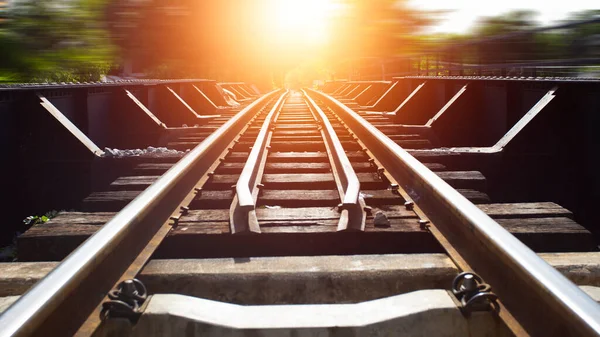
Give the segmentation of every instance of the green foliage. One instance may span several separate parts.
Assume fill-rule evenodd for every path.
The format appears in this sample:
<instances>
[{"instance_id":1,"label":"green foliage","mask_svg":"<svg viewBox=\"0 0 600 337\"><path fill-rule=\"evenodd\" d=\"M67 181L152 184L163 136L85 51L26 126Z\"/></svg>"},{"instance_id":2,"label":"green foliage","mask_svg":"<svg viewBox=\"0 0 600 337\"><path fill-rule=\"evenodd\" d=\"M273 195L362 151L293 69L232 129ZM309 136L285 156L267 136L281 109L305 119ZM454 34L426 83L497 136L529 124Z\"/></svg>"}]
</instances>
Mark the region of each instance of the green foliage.
<instances>
[{"instance_id":1,"label":"green foliage","mask_svg":"<svg viewBox=\"0 0 600 337\"><path fill-rule=\"evenodd\" d=\"M28 228L38 224L44 223L57 216L60 212L64 212L65 210L58 211L56 210L53 210L49 211L43 215L39 216L35 215L33 216L29 216L24 219L23 222Z\"/></svg>"},{"instance_id":2,"label":"green foliage","mask_svg":"<svg viewBox=\"0 0 600 337\"><path fill-rule=\"evenodd\" d=\"M23 220L23 223L28 226L32 226L36 225L40 223L44 223L48 221L49 219L48 217L44 216L29 216Z\"/></svg>"},{"instance_id":3,"label":"green foliage","mask_svg":"<svg viewBox=\"0 0 600 337\"><path fill-rule=\"evenodd\" d=\"M339 64L341 59L346 59L350 54L354 58L380 58L402 56L406 56L421 50L421 42L419 34L425 28L434 24L440 13L420 11L412 8L407 0L346 0L346 14L334 20L333 25L335 33L328 50L326 59L329 64L334 65Z\"/></svg>"},{"instance_id":4,"label":"green foliage","mask_svg":"<svg viewBox=\"0 0 600 337\"><path fill-rule=\"evenodd\" d=\"M507 13L492 17L486 17L479 20L474 31L474 35L479 37L490 36L531 29L540 25L536 22L537 12L530 10L515 10Z\"/></svg>"},{"instance_id":5,"label":"green foliage","mask_svg":"<svg viewBox=\"0 0 600 337\"><path fill-rule=\"evenodd\" d=\"M115 54L103 25L102 10L106 4L104 0L41 1L32 0L17 0L10 3L7 9L6 21L0 26L0 82L42 82L97 81L110 70Z\"/></svg>"},{"instance_id":6,"label":"green foliage","mask_svg":"<svg viewBox=\"0 0 600 337\"><path fill-rule=\"evenodd\" d=\"M198 1L185 0L176 2L136 1L115 1L108 9L111 32L115 41L133 63L150 77L170 78L178 76L198 76L226 81L240 80L259 83L263 88L282 85L286 73L300 67L302 80L318 74L323 80L329 75L319 75L322 70L312 71L302 65L318 57L331 74L348 72L345 61L349 58L368 57L385 57L410 54L418 47L417 33L433 21L436 13L423 13L410 7L408 0L341 0L329 1L334 9L322 14L327 18L325 38L318 43L310 39L278 38L273 25L275 15L269 8L282 0L212 0Z\"/></svg>"},{"instance_id":7,"label":"green foliage","mask_svg":"<svg viewBox=\"0 0 600 337\"><path fill-rule=\"evenodd\" d=\"M8 245L4 247L0 247L0 262L12 262L17 260L17 239L20 233L16 233L12 240L12 244ZM62 211L52 210L40 216L35 215L33 216L29 216L23 220L24 227L23 230L25 230L33 226L44 223L57 216Z\"/></svg>"},{"instance_id":8,"label":"green foliage","mask_svg":"<svg viewBox=\"0 0 600 337\"><path fill-rule=\"evenodd\" d=\"M436 41L442 48L432 48L432 50L446 48L436 55L441 58L442 62L464 64L484 64L525 63L549 61L564 64L560 67L537 67L535 76L554 76L564 74L575 75L596 71L593 65L579 67L575 61L582 59L592 59L600 57L600 24L586 24L557 29L531 31L542 26L536 21L537 13L533 11L514 11L493 17L483 18L479 20L475 30L468 34L461 36L442 36L428 37L432 41ZM576 22L596 18L600 15L600 10L589 10L570 15L564 22ZM465 75L477 75L477 69L464 70ZM519 72L519 67L512 70ZM420 69L425 69L421 64ZM527 32L520 34L512 33Z\"/></svg>"}]
</instances>

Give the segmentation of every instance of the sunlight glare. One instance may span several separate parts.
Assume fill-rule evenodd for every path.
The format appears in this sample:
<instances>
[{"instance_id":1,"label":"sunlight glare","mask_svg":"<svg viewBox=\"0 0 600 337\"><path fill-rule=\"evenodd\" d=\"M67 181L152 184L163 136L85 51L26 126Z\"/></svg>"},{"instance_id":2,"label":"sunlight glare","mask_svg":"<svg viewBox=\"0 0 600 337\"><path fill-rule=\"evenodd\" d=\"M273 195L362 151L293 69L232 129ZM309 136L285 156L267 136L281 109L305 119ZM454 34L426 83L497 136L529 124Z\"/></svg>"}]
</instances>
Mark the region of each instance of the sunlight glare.
<instances>
[{"instance_id":1,"label":"sunlight glare","mask_svg":"<svg viewBox=\"0 0 600 337\"><path fill-rule=\"evenodd\" d=\"M296 40L298 39L310 44L322 44L327 42L329 31L329 20L341 10L341 5L334 0L276 0L271 3L272 7L271 15L273 34L276 40Z\"/></svg>"}]
</instances>

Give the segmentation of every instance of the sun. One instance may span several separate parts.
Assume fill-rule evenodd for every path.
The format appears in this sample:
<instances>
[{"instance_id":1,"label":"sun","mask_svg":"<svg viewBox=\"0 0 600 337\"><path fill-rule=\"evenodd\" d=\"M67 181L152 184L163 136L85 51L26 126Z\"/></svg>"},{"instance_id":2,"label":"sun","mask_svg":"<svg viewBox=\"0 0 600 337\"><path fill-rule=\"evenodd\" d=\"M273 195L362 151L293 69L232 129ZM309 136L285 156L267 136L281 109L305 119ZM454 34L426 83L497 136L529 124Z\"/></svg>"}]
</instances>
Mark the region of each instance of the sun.
<instances>
[{"instance_id":1,"label":"sun","mask_svg":"<svg viewBox=\"0 0 600 337\"><path fill-rule=\"evenodd\" d=\"M342 5L335 0L274 0L270 2L270 9L269 13L271 24L271 34L278 40L289 40L300 41L311 44L321 44L326 43L329 37L329 24L332 17L339 14L342 9Z\"/></svg>"}]
</instances>

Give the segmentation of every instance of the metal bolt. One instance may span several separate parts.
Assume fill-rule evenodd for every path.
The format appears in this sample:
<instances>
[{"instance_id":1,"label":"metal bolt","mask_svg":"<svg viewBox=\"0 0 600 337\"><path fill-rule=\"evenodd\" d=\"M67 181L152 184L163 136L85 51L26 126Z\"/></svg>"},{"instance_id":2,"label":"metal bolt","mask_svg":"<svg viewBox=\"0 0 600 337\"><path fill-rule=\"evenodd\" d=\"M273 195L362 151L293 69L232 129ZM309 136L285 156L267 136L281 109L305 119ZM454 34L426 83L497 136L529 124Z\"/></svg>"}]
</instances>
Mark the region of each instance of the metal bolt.
<instances>
[{"instance_id":1,"label":"metal bolt","mask_svg":"<svg viewBox=\"0 0 600 337\"><path fill-rule=\"evenodd\" d=\"M429 226L428 223L429 225L429 220L420 219L418 222L421 230L427 230Z\"/></svg>"},{"instance_id":2,"label":"metal bolt","mask_svg":"<svg viewBox=\"0 0 600 337\"><path fill-rule=\"evenodd\" d=\"M413 210L414 208L414 203L411 201L406 201L404 204L405 208L408 210Z\"/></svg>"},{"instance_id":3,"label":"metal bolt","mask_svg":"<svg viewBox=\"0 0 600 337\"><path fill-rule=\"evenodd\" d=\"M461 290L466 292L467 293L471 293L478 290L478 286L477 282L472 274L468 274L464 276L463 281L461 286Z\"/></svg>"},{"instance_id":4,"label":"metal bolt","mask_svg":"<svg viewBox=\"0 0 600 337\"><path fill-rule=\"evenodd\" d=\"M133 280L125 280L121 285L121 292L126 295L135 295L137 292L137 290Z\"/></svg>"}]
</instances>

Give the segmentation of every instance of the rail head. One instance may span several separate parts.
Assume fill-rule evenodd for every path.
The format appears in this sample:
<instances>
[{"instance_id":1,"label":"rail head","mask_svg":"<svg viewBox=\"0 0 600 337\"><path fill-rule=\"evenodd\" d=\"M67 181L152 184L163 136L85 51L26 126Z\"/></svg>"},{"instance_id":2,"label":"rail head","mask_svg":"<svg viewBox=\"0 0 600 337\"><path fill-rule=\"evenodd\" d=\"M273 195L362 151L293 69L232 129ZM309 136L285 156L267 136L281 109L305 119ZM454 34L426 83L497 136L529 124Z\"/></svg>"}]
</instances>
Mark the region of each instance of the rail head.
<instances>
[{"instance_id":1,"label":"rail head","mask_svg":"<svg viewBox=\"0 0 600 337\"><path fill-rule=\"evenodd\" d=\"M288 92L282 93L266 116L256 138L252 148L236 184L235 188L236 192L230 207L229 216L230 229L232 234L260 233L261 229L255 212L258 193L258 185L261 181L268 153L269 145L272 135L272 127L279 113Z\"/></svg>"},{"instance_id":2,"label":"rail head","mask_svg":"<svg viewBox=\"0 0 600 337\"><path fill-rule=\"evenodd\" d=\"M36 284L0 315L0 337L32 335L35 331L39 335L47 321L57 308L67 305L78 309L81 305L82 298L72 298L70 295L80 288L93 291L96 296L98 290L83 282L101 265L111 262L128 261L126 256L115 256L114 251L141 229L148 231L151 223L162 222L162 218L156 219L156 214L165 215L166 220L173 210L165 209L163 203L182 189L182 194L187 194L196 182L193 178L194 167L206 160L207 155L216 152L215 148L222 145L225 137L229 137L231 127L243 122L244 118L278 91L275 90L256 100L233 117L192 150L155 182L131 202L100 229L83 243L45 277ZM111 269L118 269L120 265L111 265ZM175 206L177 201L168 201Z\"/></svg>"},{"instance_id":3,"label":"rail head","mask_svg":"<svg viewBox=\"0 0 600 337\"><path fill-rule=\"evenodd\" d=\"M252 149L244 166L236 184L236 193L238 198L239 206L243 208L250 208L254 209L255 203L253 192L254 186L256 182L259 167L265 153L265 150L268 144L268 134L273 124L275 115L279 111L288 92L286 90L279 98L266 117L264 122L253 145Z\"/></svg>"},{"instance_id":4,"label":"rail head","mask_svg":"<svg viewBox=\"0 0 600 337\"><path fill-rule=\"evenodd\" d=\"M349 229L360 230L364 230L366 218L365 205L363 198L360 195L360 184L359 180L331 123L326 115L323 111L309 95L303 90L305 98L310 107L314 112L321 125L326 144L332 165L332 172L336 181L336 184L341 185L337 188L342 202L341 209L349 211L348 223L338 226L338 230L345 230Z\"/></svg>"},{"instance_id":5,"label":"rail head","mask_svg":"<svg viewBox=\"0 0 600 337\"><path fill-rule=\"evenodd\" d=\"M508 309L522 322L525 329L533 335L567 335L600 336L600 306L574 284L548 264L496 222L384 134L353 111L328 95L314 90L309 90L310 94L320 98L343 116L345 121L406 190L410 191L415 200L419 200L419 205L436 224L458 252L494 289Z\"/></svg>"}]
</instances>

